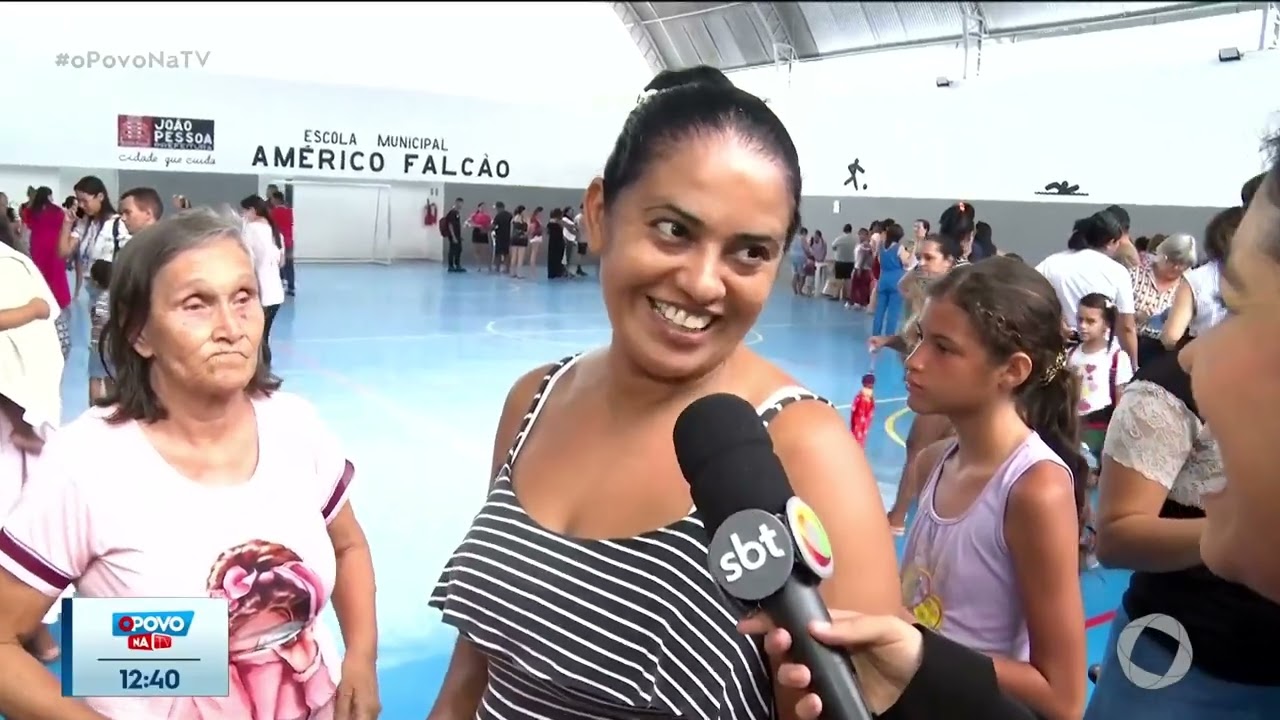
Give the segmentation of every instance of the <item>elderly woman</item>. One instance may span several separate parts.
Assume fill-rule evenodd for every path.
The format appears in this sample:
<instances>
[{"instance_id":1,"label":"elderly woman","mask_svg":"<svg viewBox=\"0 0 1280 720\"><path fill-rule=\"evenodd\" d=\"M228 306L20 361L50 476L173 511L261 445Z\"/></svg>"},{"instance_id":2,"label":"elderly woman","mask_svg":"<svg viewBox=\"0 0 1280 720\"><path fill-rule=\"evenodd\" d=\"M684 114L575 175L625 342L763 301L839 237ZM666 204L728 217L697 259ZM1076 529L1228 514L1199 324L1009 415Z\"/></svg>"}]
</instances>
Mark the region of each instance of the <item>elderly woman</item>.
<instances>
[{"instance_id":1,"label":"elderly woman","mask_svg":"<svg viewBox=\"0 0 1280 720\"><path fill-rule=\"evenodd\" d=\"M1138 328L1138 364L1142 365L1164 352L1164 348L1160 341L1161 330L1183 274L1197 264L1197 246L1195 237L1184 233L1178 233L1163 239L1149 253L1147 261L1129 270L1132 278L1135 303L1135 318Z\"/></svg>"},{"instance_id":2,"label":"elderly woman","mask_svg":"<svg viewBox=\"0 0 1280 720\"><path fill-rule=\"evenodd\" d=\"M64 718L250 720L356 718L376 718L374 581L369 548L347 497L354 468L315 409L300 397L285 393L260 358L264 319L252 260L240 235L241 222L194 209L140 231L117 255L110 292L111 310L102 338L117 366L116 386L90 410L52 436L29 469L29 482L0 534L0 625L0 713L7 717ZM72 584L85 597L211 597L228 599L231 625L230 693L229 697L64 697L57 680L15 642L33 630L59 593ZM345 639L345 656L340 655L318 616L332 602Z\"/></svg>"},{"instance_id":3,"label":"elderly woman","mask_svg":"<svg viewBox=\"0 0 1280 720\"><path fill-rule=\"evenodd\" d=\"M1161 341L1165 348L1173 349L1191 337L1195 337L1222 320L1228 311L1221 299L1221 269L1227 258L1233 237L1243 218L1244 207L1233 207L1218 213L1209 223L1206 229L1206 251L1208 262L1186 273L1178 287L1161 335Z\"/></svg>"}]
</instances>

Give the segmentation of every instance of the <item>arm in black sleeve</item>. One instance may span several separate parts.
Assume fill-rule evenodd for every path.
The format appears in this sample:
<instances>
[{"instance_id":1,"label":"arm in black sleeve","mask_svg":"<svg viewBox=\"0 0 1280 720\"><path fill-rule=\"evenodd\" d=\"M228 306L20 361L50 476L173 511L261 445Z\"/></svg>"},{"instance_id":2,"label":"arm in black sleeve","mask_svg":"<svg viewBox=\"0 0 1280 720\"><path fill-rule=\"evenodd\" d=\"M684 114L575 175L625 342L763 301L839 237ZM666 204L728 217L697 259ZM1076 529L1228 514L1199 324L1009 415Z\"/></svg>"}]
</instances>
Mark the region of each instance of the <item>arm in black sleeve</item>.
<instances>
[{"instance_id":1,"label":"arm in black sleeve","mask_svg":"<svg viewBox=\"0 0 1280 720\"><path fill-rule=\"evenodd\" d=\"M936 720L941 717L950 720L1039 720L1032 711L1004 695L998 686L993 661L987 657L917 625L923 636L922 664L898 701L880 716L880 720Z\"/></svg>"}]
</instances>

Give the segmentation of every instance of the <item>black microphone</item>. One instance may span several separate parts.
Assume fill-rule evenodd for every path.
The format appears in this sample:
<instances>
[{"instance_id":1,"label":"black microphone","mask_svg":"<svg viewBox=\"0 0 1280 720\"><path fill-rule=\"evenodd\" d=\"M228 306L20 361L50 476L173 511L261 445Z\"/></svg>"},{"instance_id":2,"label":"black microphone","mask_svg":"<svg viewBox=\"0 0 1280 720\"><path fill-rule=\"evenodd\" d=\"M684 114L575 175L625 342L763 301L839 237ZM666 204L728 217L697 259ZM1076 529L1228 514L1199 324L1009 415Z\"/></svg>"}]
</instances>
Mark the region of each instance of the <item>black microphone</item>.
<instances>
[{"instance_id":1,"label":"black microphone","mask_svg":"<svg viewBox=\"0 0 1280 720\"><path fill-rule=\"evenodd\" d=\"M712 394L694 401L678 416L673 434L676 456L710 540L708 551L709 573L728 596L765 610L777 626L787 629L792 639L791 656L811 670L811 688L822 700L824 720L872 720L863 697L847 652L822 644L809 633L811 622L831 620L817 587L833 572L833 560L829 540L815 513L793 491L762 420L750 404L736 395Z\"/></svg>"}]
</instances>

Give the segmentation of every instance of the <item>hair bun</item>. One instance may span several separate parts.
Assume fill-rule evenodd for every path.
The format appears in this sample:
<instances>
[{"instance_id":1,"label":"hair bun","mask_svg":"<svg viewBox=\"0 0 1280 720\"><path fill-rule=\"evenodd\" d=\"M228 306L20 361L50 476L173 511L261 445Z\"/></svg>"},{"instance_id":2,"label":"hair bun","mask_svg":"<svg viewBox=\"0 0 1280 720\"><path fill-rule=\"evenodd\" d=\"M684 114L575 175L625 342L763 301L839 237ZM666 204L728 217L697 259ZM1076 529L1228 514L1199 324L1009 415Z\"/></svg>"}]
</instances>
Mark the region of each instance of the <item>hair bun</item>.
<instances>
[{"instance_id":1,"label":"hair bun","mask_svg":"<svg viewBox=\"0 0 1280 720\"><path fill-rule=\"evenodd\" d=\"M694 86L699 85L722 89L736 87L719 69L709 66L702 65L678 70L663 70L650 81L644 88L644 92L659 92L685 86Z\"/></svg>"}]
</instances>

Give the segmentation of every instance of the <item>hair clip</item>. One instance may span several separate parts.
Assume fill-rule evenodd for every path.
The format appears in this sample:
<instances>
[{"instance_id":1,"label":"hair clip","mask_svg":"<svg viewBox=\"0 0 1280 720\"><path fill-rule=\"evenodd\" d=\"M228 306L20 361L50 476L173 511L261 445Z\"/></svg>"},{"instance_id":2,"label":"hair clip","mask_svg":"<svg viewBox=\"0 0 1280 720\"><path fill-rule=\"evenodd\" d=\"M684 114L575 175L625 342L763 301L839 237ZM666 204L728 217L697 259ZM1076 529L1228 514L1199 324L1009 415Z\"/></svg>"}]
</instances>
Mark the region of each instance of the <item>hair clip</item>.
<instances>
[{"instance_id":1,"label":"hair clip","mask_svg":"<svg viewBox=\"0 0 1280 720\"><path fill-rule=\"evenodd\" d=\"M965 210L965 202L961 201L957 203L957 207L959 211L964 212Z\"/></svg>"}]
</instances>

